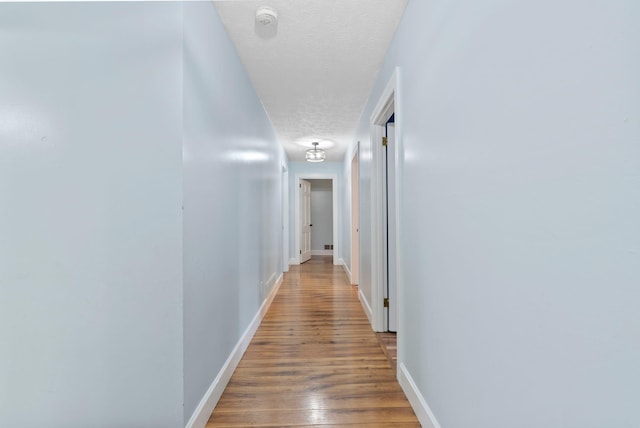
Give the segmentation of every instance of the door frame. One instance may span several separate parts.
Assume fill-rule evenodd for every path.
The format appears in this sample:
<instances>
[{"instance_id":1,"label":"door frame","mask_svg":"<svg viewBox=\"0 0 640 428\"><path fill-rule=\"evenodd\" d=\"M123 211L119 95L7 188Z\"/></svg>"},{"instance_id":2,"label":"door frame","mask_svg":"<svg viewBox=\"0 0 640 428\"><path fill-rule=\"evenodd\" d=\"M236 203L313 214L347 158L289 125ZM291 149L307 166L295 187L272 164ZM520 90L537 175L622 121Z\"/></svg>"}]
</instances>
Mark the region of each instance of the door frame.
<instances>
[{"instance_id":1,"label":"door frame","mask_svg":"<svg viewBox=\"0 0 640 428\"><path fill-rule=\"evenodd\" d=\"M295 238L294 253L294 264L300 265L300 231L301 227L300 210L300 180L326 179L332 180L332 190L333 244L333 265L339 265L339 255L340 253L338 239L338 197L337 174L331 173L296 173L294 181L295 206L294 225L294 234Z\"/></svg>"},{"instance_id":2,"label":"door frame","mask_svg":"<svg viewBox=\"0 0 640 428\"><path fill-rule=\"evenodd\" d=\"M398 307L397 290L397 248L398 244L397 237L397 223L396 219L397 215L396 206L396 192L395 183L397 176L395 169L397 162L395 150L396 146L395 135L395 123L391 124L387 122L385 126L385 133L388 141L386 150L382 149L383 155L383 224L386 225L386 233L383 233L383 249L388 248L385 252L387 264L383 266L383 280L387 280L386 285L383 289L384 297L389 297L389 307L384 308L385 331L393 332L397 332L397 311ZM393 136L390 137L389 131L391 127L394 129ZM388 239L391 237L396 237L396 239Z\"/></svg>"},{"instance_id":3,"label":"door frame","mask_svg":"<svg viewBox=\"0 0 640 428\"><path fill-rule=\"evenodd\" d=\"M359 172L360 168L359 151L360 142L358 140L350 157L351 161L351 171L350 216L351 250L350 257L350 267L349 274L351 285L359 285L360 262L359 257L360 252L359 231L355 231L354 222L359 230L360 225L359 214ZM354 170L354 163L356 166L356 170L354 174ZM355 174L355 184L354 181L354 176Z\"/></svg>"},{"instance_id":4,"label":"door frame","mask_svg":"<svg viewBox=\"0 0 640 428\"><path fill-rule=\"evenodd\" d=\"M281 177L282 181L281 185L282 199L282 270L284 272L289 272L289 203L289 175L288 166L284 160L281 164L282 172Z\"/></svg>"},{"instance_id":5,"label":"door frame","mask_svg":"<svg viewBox=\"0 0 640 428\"><path fill-rule=\"evenodd\" d=\"M312 180L300 179L299 191L300 197L300 231L301 235L299 240L301 247L299 254L300 260L300 264L310 260L312 255L312 225L313 227L311 216ZM305 244L305 252L301 251L303 241ZM306 258L302 258L303 254Z\"/></svg>"},{"instance_id":6,"label":"door frame","mask_svg":"<svg viewBox=\"0 0 640 428\"><path fill-rule=\"evenodd\" d=\"M396 161L395 190L396 201L395 210L396 278L395 278L397 297L397 323L398 361L402 361L403 348L402 344L403 318L401 309L403 300L400 261L402 257L401 237L402 233L400 215L403 198L401 192L402 168L403 162L402 135L401 83L400 68L396 67L385 89L382 93L370 118L372 157L372 179L371 183L372 215L371 233L372 237L372 300L371 304L372 316L372 328L378 332L386 331L386 320L383 300L385 293L384 268L382 263L385 259L385 253L383 232L386 224L386 210L384 206L384 190L383 147L381 143L384 132L384 127L391 114L395 114L395 143L394 157Z\"/></svg>"}]
</instances>

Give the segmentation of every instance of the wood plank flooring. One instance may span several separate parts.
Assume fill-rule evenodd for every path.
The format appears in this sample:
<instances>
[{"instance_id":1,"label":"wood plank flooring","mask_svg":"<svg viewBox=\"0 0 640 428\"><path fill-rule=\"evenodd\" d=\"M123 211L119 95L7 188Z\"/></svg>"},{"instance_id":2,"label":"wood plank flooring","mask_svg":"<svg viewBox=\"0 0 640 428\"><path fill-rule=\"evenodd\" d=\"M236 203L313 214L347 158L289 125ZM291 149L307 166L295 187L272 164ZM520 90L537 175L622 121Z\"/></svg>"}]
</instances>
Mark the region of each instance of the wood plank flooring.
<instances>
[{"instance_id":1,"label":"wood plank flooring","mask_svg":"<svg viewBox=\"0 0 640 428\"><path fill-rule=\"evenodd\" d=\"M358 301L357 288L349 285L341 266L331 265L331 257L313 257L311 261L299 266L292 266L269 310L223 394L208 423L206 428L223 427L399 427L421 427L396 379L393 371Z\"/></svg>"},{"instance_id":2,"label":"wood plank flooring","mask_svg":"<svg viewBox=\"0 0 640 428\"><path fill-rule=\"evenodd\" d=\"M397 337L396 333L386 332L381 332L376 334L385 355L389 361L394 372L394 374L397 370Z\"/></svg>"}]
</instances>

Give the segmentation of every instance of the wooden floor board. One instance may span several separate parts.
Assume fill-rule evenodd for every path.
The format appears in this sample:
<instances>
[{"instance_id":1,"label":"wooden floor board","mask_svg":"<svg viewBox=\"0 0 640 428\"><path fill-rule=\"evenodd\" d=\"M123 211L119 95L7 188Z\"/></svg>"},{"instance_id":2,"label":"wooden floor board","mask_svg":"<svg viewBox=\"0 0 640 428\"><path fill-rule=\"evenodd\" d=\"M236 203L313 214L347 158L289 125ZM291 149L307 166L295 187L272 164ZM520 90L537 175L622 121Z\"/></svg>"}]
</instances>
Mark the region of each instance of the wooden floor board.
<instances>
[{"instance_id":1,"label":"wooden floor board","mask_svg":"<svg viewBox=\"0 0 640 428\"><path fill-rule=\"evenodd\" d=\"M380 427L420 427L418 421L396 379L392 368L358 301L357 289L349 284L341 267L332 265L330 257L314 257L311 261L300 266L292 266L290 272L285 275L281 288L232 377L208 423L206 428L225 427Z\"/></svg>"}]
</instances>

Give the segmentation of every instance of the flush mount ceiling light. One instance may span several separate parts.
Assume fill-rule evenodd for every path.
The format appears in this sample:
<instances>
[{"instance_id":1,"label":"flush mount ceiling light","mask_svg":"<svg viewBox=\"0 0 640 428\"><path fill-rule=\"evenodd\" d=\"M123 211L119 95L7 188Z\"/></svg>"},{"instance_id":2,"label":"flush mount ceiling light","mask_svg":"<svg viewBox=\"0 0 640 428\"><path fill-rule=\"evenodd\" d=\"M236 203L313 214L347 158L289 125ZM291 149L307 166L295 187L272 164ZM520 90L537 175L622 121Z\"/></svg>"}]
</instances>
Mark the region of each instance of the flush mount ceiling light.
<instances>
[{"instance_id":1,"label":"flush mount ceiling light","mask_svg":"<svg viewBox=\"0 0 640 428\"><path fill-rule=\"evenodd\" d=\"M321 162L325 161L326 156L324 150L318 148L318 142L314 142L312 143L314 147L313 149L308 149L306 152L306 161L311 162Z\"/></svg>"},{"instance_id":2,"label":"flush mount ceiling light","mask_svg":"<svg viewBox=\"0 0 640 428\"><path fill-rule=\"evenodd\" d=\"M275 36L277 32L278 22L278 16L277 12L273 9L269 7L261 7L256 10L255 19L255 31L258 36L265 39L271 38Z\"/></svg>"}]
</instances>

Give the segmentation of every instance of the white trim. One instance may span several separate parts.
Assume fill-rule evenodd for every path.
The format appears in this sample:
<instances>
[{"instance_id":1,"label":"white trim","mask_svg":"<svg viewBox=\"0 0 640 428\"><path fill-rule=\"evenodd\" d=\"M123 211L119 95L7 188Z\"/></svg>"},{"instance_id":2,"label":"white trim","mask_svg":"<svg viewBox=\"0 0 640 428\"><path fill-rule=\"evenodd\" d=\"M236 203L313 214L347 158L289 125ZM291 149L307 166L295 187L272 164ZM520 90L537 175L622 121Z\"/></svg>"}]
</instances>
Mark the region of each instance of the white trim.
<instances>
[{"instance_id":1,"label":"white trim","mask_svg":"<svg viewBox=\"0 0 640 428\"><path fill-rule=\"evenodd\" d=\"M263 283L263 289L261 289L261 293L265 294L265 291L269 292L269 291L275 283L276 281L276 272L273 272L270 276L268 280Z\"/></svg>"},{"instance_id":2,"label":"white trim","mask_svg":"<svg viewBox=\"0 0 640 428\"><path fill-rule=\"evenodd\" d=\"M294 181L294 200L295 208L294 229L295 242L294 249L295 253L294 256L295 262L290 264L300 264L300 196L299 187L301 179L332 179L333 231L333 242L334 246L333 255L333 264L338 266L339 243L338 236L339 232L338 207L338 176L334 173L296 173Z\"/></svg>"},{"instance_id":3,"label":"white trim","mask_svg":"<svg viewBox=\"0 0 640 428\"><path fill-rule=\"evenodd\" d=\"M402 263L403 257L402 243L404 234L402 228L402 220L401 213L403 213L404 197L403 193L404 161L403 131L404 127L403 92L401 73L399 66L395 71L396 77L396 86L394 94L395 122L395 190L396 248L396 287L397 309L397 357L399 362L404 362L405 351L404 340L404 327L403 314L400 309L404 307L404 295Z\"/></svg>"},{"instance_id":4,"label":"white trim","mask_svg":"<svg viewBox=\"0 0 640 428\"><path fill-rule=\"evenodd\" d=\"M353 160L353 158L357 155L359 155L359 149L360 141L357 141L354 147L351 152L349 157L349 161Z\"/></svg>"},{"instance_id":5,"label":"white trim","mask_svg":"<svg viewBox=\"0 0 640 428\"><path fill-rule=\"evenodd\" d=\"M290 251L289 244L289 171L286 163L283 159L281 163L282 173L281 177L282 181L281 186L282 198L282 202L281 206L282 210L282 258L283 264L282 269L284 272L288 272L290 263L288 262Z\"/></svg>"},{"instance_id":6,"label":"white trim","mask_svg":"<svg viewBox=\"0 0 640 428\"><path fill-rule=\"evenodd\" d=\"M398 93L400 85L400 69L396 67L370 118L372 155L371 200L371 244L372 255L371 290L372 328L378 332L386 330L386 322L383 301L384 294L383 263L378 262L384 260L383 214L383 158L381 141L384 124L393 111L399 117L399 106ZM399 159L398 146L402 143L401 122L396 122L396 159ZM398 221L399 217L396 203L396 250L400 245ZM396 252L396 273L400 271L399 266L400 255ZM396 282L398 291L401 285L397 274ZM398 324L398 337L400 337L401 325ZM400 354L400 345L397 350ZM398 169L395 176L399 175ZM398 188L396 183L396 195Z\"/></svg>"},{"instance_id":7,"label":"white trim","mask_svg":"<svg viewBox=\"0 0 640 428\"><path fill-rule=\"evenodd\" d=\"M327 255L333 255L334 251L335 250L311 250L311 254L312 256ZM338 262L339 263L334 263L337 265L341 264Z\"/></svg>"},{"instance_id":8,"label":"white trim","mask_svg":"<svg viewBox=\"0 0 640 428\"><path fill-rule=\"evenodd\" d=\"M383 135L382 128L384 127L371 123L372 152L371 167L372 168L371 185L371 284L372 329L377 332L385 331L385 312L383 302L385 293L384 286L384 244L382 211L383 209L383 162L381 140Z\"/></svg>"},{"instance_id":9,"label":"white trim","mask_svg":"<svg viewBox=\"0 0 640 428\"><path fill-rule=\"evenodd\" d=\"M187 423L184 428L204 428L229 381L234 371L241 359L277 293L283 280L283 275L281 274L276 281L275 285L267 297L263 302L260 308L234 348L221 369L206 392Z\"/></svg>"},{"instance_id":10,"label":"white trim","mask_svg":"<svg viewBox=\"0 0 640 428\"><path fill-rule=\"evenodd\" d=\"M275 283L273 285L274 287L281 284L283 280L284 272L280 273L276 279ZM268 297L271 298L271 296Z\"/></svg>"},{"instance_id":11,"label":"white trim","mask_svg":"<svg viewBox=\"0 0 640 428\"><path fill-rule=\"evenodd\" d=\"M295 259L297 258L290 258L289 261L289 265L295 265L300 263Z\"/></svg>"},{"instance_id":12,"label":"white trim","mask_svg":"<svg viewBox=\"0 0 640 428\"><path fill-rule=\"evenodd\" d=\"M370 323L372 323L373 316L372 313L372 309L366 299L362 292L362 289L358 289L358 296L364 311Z\"/></svg>"},{"instance_id":13,"label":"white trim","mask_svg":"<svg viewBox=\"0 0 640 428\"><path fill-rule=\"evenodd\" d=\"M441 428L441 427L420 391L413 380L406 367L403 363L398 363L397 379L412 407L420 423L423 428Z\"/></svg>"},{"instance_id":14,"label":"white trim","mask_svg":"<svg viewBox=\"0 0 640 428\"><path fill-rule=\"evenodd\" d=\"M343 267L348 278L350 283L352 282L352 275L351 271L343 259L339 259L339 265L340 263Z\"/></svg>"},{"instance_id":15,"label":"white trim","mask_svg":"<svg viewBox=\"0 0 640 428\"><path fill-rule=\"evenodd\" d=\"M361 281L359 280L360 274L360 254L359 229L360 225L359 216L360 211L359 207L360 195L360 184L359 180L360 174L360 158L359 151L360 141L357 141L349 159L348 165L349 191L349 198L348 202L349 208L349 237L351 241L350 244L350 258L352 273L349 278L352 285L356 285ZM354 232L354 221L353 198L354 200L353 191L354 187L358 189L357 211L358 221L358 233ZM353 182L353 168L354 160L357 164L357 174L355 186ZM357 252L353 250L356 247L354 243L357 239Z\"/></svg>"}]
</instances>

